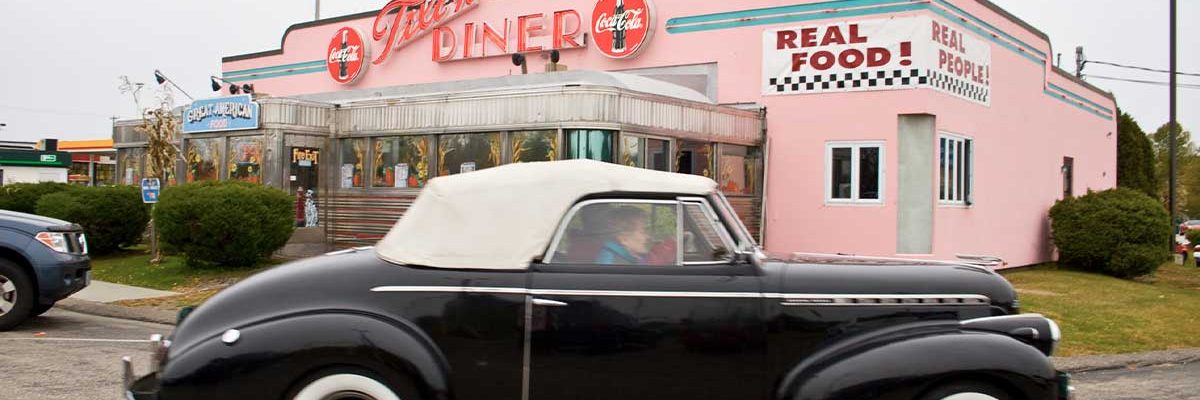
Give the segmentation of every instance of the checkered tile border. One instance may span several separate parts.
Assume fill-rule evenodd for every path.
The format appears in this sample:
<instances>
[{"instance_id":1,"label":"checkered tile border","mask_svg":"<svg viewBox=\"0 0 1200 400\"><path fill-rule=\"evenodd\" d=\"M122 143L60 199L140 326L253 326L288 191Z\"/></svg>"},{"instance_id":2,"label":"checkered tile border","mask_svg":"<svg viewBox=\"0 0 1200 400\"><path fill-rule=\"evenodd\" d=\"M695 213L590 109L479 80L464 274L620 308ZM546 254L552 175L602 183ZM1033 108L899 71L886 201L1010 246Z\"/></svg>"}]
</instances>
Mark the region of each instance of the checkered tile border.
<instances>
[{"instance_id":1,"label":"checkered tile border","mask_svg":"<svg viewBox=\"0 0 1200 400\"><path fill-rule=\"evenodd\" d=\"M985 86L979 85L961 78L935 70L929 72L930 86L955 95L982 103L986 104L990 104L990 90Z\"/></svg>"},{"instance_id":2,"label":"checkered tile border","mask_svg":"<svg viewBox=\"0 0 1200 400\"><path fill-rule=\"evenodd\" d=\"M797 93L820 92L828 90L852 90L859 89L912 87L927 84L929 78L918 69L896 69L871 71L806 75L770 78L768 84L775 88L775 93Z\"/></svg>"}]
</instances>

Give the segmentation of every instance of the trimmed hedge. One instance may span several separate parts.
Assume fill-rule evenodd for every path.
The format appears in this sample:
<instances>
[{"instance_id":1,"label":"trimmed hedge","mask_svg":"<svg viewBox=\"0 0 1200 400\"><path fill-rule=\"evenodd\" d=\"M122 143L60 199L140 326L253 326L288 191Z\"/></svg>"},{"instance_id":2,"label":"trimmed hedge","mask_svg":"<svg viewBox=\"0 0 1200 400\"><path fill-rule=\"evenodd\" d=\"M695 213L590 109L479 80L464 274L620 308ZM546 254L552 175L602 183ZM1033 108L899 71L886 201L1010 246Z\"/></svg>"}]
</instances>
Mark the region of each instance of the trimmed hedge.
<instances>
[{"instance_id":1,"label":"trimmed hedge","mask_svg":"<svg viewBox=\"0 0 1200 400\"><path fill-rule=\"evenodd\" d=\"M72 188L70 184L51 182L44 182L40 183L17 183L0 186L0 209L35 214L38 201L44 196L49 194L61 192Z\"/></svg>"},{"instance_id":2,"label":"trimmed hedge","mask_svg":"<svg viewBox=\"0 0 1200 400\"><path fill-rule=\"evenodd\" d=\"M131 246L140 242L150 217L149 206L142 202L139 188L130 186L115 186L113 187L73 187L64 191L45 195L38 201L36 209L37 214L73 222L82 226L87 237L89 252L96 255L110 254L123 247Z\"/></svg>"},{"instance_id":3,"label":"trimmed hedge","mask_svg":"<svg viewBox=\"0 0 1200 400\"><path fill-rule=\"evenodd\" d=\"M212 266L249 267L268 257L288 242L294 228L294 199L283 191L249 183L229 181L210 181L165 188L154 211L154 215L161 242L170 248L183 254L189 266L199 267Z\"/></svg>"},{"instance_id":4,"label":"trimmed hedge","mask_svg":"<svg viewBox=\"0 0 1200 400\"><path fill-rule=\"evenodd\" d=\"M1058 202L1050 211L1054 243L1059 251L1059 263L1066 266L1105 274L1121 278L1130 278L1153 273L1168 256L1167 245L1171 242L1173 233L1170 218L1161 204L1143 193L1126 187L1098 192L1093 192L1078 198L1069 198Z\"/></svg>"}]
</instances>

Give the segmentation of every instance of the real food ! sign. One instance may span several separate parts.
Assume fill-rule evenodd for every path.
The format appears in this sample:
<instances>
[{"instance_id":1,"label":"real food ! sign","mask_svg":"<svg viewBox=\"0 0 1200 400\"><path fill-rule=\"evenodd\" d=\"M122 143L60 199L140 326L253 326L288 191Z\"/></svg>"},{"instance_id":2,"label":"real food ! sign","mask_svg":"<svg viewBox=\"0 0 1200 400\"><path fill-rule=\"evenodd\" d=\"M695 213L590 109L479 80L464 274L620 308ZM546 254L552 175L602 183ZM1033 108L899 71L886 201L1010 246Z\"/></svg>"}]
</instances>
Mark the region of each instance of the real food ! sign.
<instances>
[{"instance_id":1,"label":"real food ! sign","mask_svg":"<svg viewBox=\"0 0 1200 400\"><path fill-rule=\"evenodd\" d=\"M989 44L955 27L926 16L845 22L767 30L763 37L763 94L775 95L903 89L927 87L984 105L990 105L991 50Z\"/></svg>"}]
</instances>

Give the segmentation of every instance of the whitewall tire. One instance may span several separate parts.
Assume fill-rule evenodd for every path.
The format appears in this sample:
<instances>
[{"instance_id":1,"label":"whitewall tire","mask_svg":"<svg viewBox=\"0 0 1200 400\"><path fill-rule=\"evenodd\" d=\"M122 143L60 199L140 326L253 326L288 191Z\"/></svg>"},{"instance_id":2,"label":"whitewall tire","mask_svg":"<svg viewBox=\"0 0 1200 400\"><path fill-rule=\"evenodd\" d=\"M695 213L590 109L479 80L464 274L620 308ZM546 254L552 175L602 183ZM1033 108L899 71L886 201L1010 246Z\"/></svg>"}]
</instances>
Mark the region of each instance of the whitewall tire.
<instances>
[{"instance_id":1,"label":"whitewall tire","mask_svg":"<svg viewBox=\"0 0 1200 400\"><path fill-rule=\"evenodd\" d=\"M979 393L957 393L943 398L940 400L1000 400L988 394Z\"/></svg>"},{"instance_id":2,"label":"whitewall tire","mask_svg":"<svg viewBox=\"0 0 1200 400\"><path fill-rule=\"evenodd\" d=\"M307 384L294 396L292 400L401 400L396 394L384 384L370 377L351 373L339 373L322 377Z\"/></svg>"}]
</instances>

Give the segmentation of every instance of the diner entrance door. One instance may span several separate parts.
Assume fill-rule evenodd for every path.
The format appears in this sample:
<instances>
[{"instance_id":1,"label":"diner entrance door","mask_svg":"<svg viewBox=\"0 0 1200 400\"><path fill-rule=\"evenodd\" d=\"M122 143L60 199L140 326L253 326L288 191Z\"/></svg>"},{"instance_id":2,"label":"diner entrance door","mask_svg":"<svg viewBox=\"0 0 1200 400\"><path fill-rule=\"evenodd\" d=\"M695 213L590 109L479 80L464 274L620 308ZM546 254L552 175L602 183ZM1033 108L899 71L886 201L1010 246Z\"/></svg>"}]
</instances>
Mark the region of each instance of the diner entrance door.
<instances>
[{"instance_id":1,"label":"diner entrance door","mask_svg":"<svg viewBox=\"0 0 1200 400\"><path fill-rule=\"evenodd\" d=\"M289 170L290 192L297 200L296 222L298 227L315 227L320 223L317 210L319 191L319 173L320 149L307 147L291 147L291 162Z\"/></svg>"}]
</instances>

